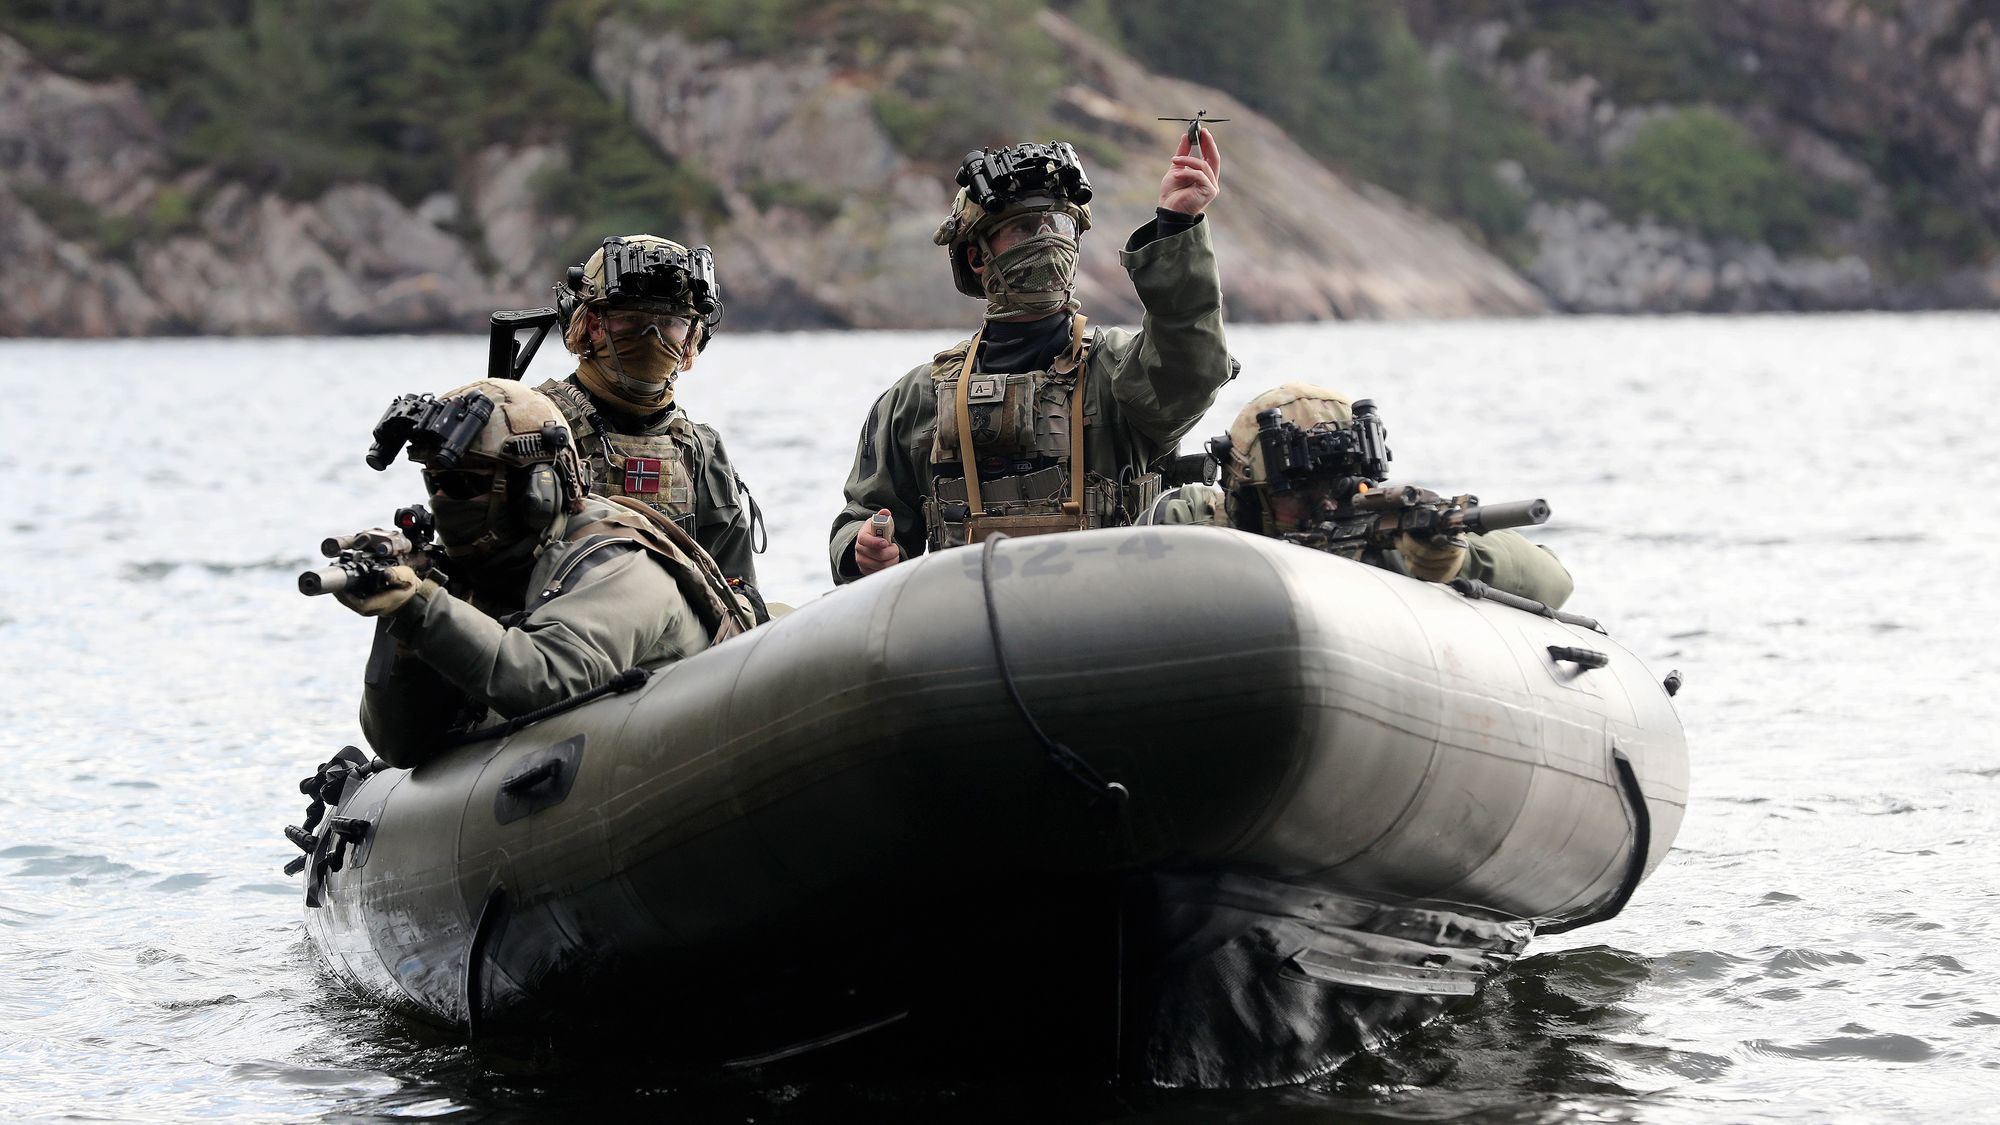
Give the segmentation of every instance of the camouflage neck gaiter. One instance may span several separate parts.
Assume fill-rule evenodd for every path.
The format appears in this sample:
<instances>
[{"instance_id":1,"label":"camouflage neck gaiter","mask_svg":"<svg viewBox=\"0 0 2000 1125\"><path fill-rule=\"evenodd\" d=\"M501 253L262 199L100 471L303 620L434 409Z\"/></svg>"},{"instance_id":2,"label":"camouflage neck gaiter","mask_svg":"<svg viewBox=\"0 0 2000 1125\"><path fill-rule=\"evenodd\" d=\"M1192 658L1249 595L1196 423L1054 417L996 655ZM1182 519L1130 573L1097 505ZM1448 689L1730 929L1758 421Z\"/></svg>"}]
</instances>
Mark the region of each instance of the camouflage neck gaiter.
<instances>
[{"instance_id":1,"label":"camouflage neck gaiter","mask_svg":"<svg viewBox=\"0 0 2000 1125\"><path fill-rule=\"evenodd\" d=\"M981 279L988 299L986 320L1031 320L1079 307L1072 297L1080 254L1079 242L1054 231L1043 231L991 257Z\"/></svg>"},{"instance_id":2,"label":"camouflage neck gaiter","mask_svg":"<svg viewBox=\"0 0 2000 1125\"><path fill-rule=\"evenodd\" d=\"M610 337L608 349L586 343L586 349L579 357L577 376L591 394L615 408L634 414L652 414L671 403L673 384L686 354L684 348L663 338L657 330L650 328L636 335Z\"/></svg>"},{"instance_id":3,"label":"camouflage neck gaiter","mask_svg":"<svg viewBox=\"0 0 2000 1125\"><path fill-rule=\"evenodd\" d=\"M470 564L484 563L507 548L528 538L527 531L513 513L503 487L484 495L463 500L437 495L430 497L430 505L436 522L438 537L449 559Z\"/></svg>"}]
</instances>

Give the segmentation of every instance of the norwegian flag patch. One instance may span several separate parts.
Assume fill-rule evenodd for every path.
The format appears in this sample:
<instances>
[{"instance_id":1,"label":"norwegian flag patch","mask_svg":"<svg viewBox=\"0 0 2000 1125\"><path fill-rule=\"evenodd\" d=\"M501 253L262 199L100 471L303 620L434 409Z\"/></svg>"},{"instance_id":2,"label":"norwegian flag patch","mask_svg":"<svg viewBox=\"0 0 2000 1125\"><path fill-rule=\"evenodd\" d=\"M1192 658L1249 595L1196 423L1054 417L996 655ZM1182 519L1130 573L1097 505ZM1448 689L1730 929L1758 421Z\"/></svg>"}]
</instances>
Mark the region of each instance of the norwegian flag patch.
<instances>
[{"instance_id":1,"label":"norwegian flag patch","mask_svg":"<svg viewBox=\"0 0 2000 1125\"><path fill-rule=\"evenodd\" d=\"M623 470L623 489L626 494L657 494L661 491L662 463L661 459L629 457L624 459Z\"/></svg>"}]
</instances>

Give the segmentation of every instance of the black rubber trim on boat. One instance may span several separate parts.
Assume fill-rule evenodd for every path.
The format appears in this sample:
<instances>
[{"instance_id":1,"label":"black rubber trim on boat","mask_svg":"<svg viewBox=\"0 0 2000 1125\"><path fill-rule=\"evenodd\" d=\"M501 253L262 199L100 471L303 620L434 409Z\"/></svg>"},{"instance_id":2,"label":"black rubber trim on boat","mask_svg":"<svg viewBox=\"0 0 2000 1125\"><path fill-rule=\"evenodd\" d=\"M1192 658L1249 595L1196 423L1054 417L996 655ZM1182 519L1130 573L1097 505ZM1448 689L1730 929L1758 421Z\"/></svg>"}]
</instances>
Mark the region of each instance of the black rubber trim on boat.
<instances>
[{"instance_id":1,"label":"black rubber trim on boat","mask_svg":"<svg viewBox=\"0 0 2000 1125\"><path fill-rule=\"evenodd\" d=\"M1052 762L1069 777L1093 795L1094 803L1121 805L1130 798L1129 790L1121 783L1108 781L1075 751L1049 737L1031 714L1014 682L1004 649L993 589L991 566L997 544L1009 536L996 532L985 539L982 547L980 572L986 612L998 673L1014 706L1035 737L1042 745Z\"/></svg>"},{"instance_id":2,"label":"black rubber trim on boat","mask_svg":"<svg viewBox=\"0 0 2000 1125\"><path fill-rule=\"evenodd\" d=\"M486 898L474 927L466 952L463 988L468 1039L476 1041L480 1036L484 1019L482 1011L485 1000L481 986L486 950L507 912L507 896L503 884L494 886Z\"/></svg>"},{"instance_id":3,"label":"black rubber trim on boat","mask_svg":"<svg viewBox=\"0 0 2000 1125\"><path fill-rule=\"evenodd\" d=\"M1632 843L1624 875L1615 893L1601 908L1583 917L1537 928L1537 933L1554 934L1609 920L1621 913L1643 877L1650 848L1650 815L1631 760L1623 751L1615 748L1610 752L1622 799L1632 826Z\"/></svg>"}]
</instances>

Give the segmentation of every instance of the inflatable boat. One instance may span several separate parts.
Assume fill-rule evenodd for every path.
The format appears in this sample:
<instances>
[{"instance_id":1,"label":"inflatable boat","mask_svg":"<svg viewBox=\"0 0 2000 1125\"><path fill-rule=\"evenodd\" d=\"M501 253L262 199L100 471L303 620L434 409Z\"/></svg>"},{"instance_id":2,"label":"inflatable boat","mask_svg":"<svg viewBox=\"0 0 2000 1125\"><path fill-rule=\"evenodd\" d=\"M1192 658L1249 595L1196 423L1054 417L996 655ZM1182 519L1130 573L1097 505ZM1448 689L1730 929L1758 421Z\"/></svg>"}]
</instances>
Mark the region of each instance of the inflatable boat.
<instances>
[{"instance_id":1,"label":"inflatable boat","mask_svg":"<svg viewBox=\"0 0 2000 1125\"><path fill-rule=\"evenodd\" d=\"M326 813L304 834L307 931L329 970L364 996L479 1040L622 1045L673 1068L770 1067L815 1059L997 1070L1031 1066L1171 1085L1259 1085L1307 1079L1473 992L1539 933L1609 917L1665 855L1685 811L1686 744L1665 685L1591 622L1477 587L1428 584L1293 545L1212 527L1109 529L988 543L924 556L865 579L650 677L628 676L594 699L485 733L410 772L337 758L317 778Z\"/></svg>"}]
</instances>

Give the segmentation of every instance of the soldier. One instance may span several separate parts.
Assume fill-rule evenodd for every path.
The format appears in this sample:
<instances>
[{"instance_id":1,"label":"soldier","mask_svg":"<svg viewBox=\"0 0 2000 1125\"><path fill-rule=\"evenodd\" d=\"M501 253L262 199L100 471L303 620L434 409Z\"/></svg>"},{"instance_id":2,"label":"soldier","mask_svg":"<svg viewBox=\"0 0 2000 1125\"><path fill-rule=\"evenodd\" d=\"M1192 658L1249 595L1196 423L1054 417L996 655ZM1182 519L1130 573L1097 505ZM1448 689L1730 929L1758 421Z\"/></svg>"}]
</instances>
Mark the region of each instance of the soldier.
<instances>
[{"instance_id":1,"label":"soldier","mask_svg":"<svg viewBox=\"0 0 2000 1125\"><path fill-rule=\"evenodd\" d=\"M376 752L394 766L414 767L436 752L448 731L535 711L600 686L626 668L661 668L753 625L751 610L735 596L714 564L677 525L644 509L589 495L581 461L562 415L550 400L512 381L484 380L450 392L436 401L453 409L428 410L429 425L405 430L410 458L421 465L451 581L449 587L402 561L386 569L379 587L364 595L342 590L336 596L354 612L381 620L360 710L361 728ZM388 419L411 402L427 408L430 402L406 395L377 428L378 450ZM393 444L371 463L385 465L396 453Z\"/></svg>"},{"instance_id":2,"label":"soldier","mask_svg":"<svg viewBox=\"0 0 2000 1125\"><path fill-rule=\"evenodd\" d=\"M1304 430L1323 424L1344 427L1352 422L1351 400L1333 391L1295 382L1258 395L1236 416L1229 430L1230 453L1221 467L1222 487L1192 483L1164 494L1139 522L1147 524L1206 524L1271 534L1296 527L1318 509L1324 493L1308 488L1273 494L1259 441L1257 414L1277 408L1281 418ZM1499 590L1559 608L1573 591L1571 576L1552 553L1509 529L1439 541L1424 540L1405 533L1394 548L1369 551L1362 560L1425 581L1446 582L1458 577L1474 578Z\"/></svg>"},{"instance_id":3,"label":"soldier","mask_svg":"<svg viewBox=\"0 0 2000 1125\"><path fill-rule=\"evenodd\" d=\"M1090 186L1068 143L1023 144L968 154L956 177L961 188L934 240L947 251L956 288L987 303L982 330L906 374L877 401L864 424L845 491L847 503L831 528L830 555L835 582L848 582L922 552L979 541L992 532L1023 535L1127 524L1153 502L1161 483L1157 469L1234 373L1223 335L1220 285L1203 211L1218 194L1219 155L1212 135L1202 129L1197 156L1184 135L1161 185L1156 216L1132 234L1119 255L1146 310L1141 331L1089 328L1073 297L1081 234L1091 226ZM869 527L877 514L894 521L887 537Z\"/></svg>"},{"instance_id":4,"label":"soldier","mask_svg":"<svg viewBox=\"0 0 2000 1125\"><path fill-rule=\"evenodd\" d=\"M711 254L705 246L691 250L652 234L610 237L580 266L571 267L563 284L556 286L568 349L579 357L576 371L567 380L545 382L536 389L556 401L587 460L594 493L638 499L682 525L732 578L754 586L753 533L755 506L712 427L694 422L673 401L674 382L710 341L723 313Z\"/></svg>"}]
</instances>

